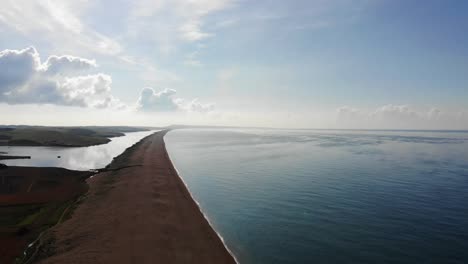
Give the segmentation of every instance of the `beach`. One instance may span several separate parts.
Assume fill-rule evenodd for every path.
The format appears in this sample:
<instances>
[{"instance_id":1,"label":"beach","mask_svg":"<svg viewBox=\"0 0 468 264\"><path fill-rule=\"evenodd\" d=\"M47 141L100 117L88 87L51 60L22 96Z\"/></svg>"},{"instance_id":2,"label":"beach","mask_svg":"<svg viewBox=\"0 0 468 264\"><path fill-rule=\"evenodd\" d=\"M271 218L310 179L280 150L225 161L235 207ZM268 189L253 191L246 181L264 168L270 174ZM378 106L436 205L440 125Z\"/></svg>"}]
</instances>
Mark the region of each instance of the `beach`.
<instances>
[{"instance_id":1,"label":"beach","mask_svg":"<svg viewBox=\"0 0 468 264\"><path fill-rule=\"evenodd\" d=\"M225 246L220 238L207 221L176 171L167 154L163 137L168 131L166 130L152 134L126 150L107 167L108 171L99 173L88 179L89 191L74 211L70 219L49 230L47 236L51 239L44 239L38 253L39 263L235 263L234 259Z\"/></svg>"}]
</instances>

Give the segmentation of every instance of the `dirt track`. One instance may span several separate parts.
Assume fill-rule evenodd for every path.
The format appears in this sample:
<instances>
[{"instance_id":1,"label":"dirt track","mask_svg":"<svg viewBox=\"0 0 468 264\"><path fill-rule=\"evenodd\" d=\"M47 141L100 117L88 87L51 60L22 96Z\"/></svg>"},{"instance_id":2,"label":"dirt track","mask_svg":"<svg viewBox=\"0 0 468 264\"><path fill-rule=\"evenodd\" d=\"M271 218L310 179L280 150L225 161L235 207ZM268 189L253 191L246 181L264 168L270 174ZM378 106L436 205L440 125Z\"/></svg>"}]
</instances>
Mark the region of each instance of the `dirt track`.
<instances>
[{"instance_id":1,"label":"dirt track","mask_svg":"<svg viewBox=\"0 0 468 264\"><path fill-rule=\"evenodd\" d=\"M74 212L72 218L52 230L55 237L54 255L39 263L204 263L236 263L219 238L205 219L173 167L167 155L163 140L166 130L154 134L142 140L113 161L110 168L134 165L142 165L116 171L100 173L88 180L90 187L87 197Z\"/></svg>"}]
</instances>

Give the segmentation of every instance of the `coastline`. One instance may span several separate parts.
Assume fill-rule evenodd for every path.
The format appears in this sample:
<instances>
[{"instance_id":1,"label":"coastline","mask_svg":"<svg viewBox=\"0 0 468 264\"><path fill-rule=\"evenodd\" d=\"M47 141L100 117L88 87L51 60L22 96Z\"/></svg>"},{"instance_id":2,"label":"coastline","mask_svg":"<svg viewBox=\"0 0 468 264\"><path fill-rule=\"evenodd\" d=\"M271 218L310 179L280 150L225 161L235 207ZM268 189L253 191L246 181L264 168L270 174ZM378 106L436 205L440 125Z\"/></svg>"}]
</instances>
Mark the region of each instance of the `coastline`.
<instances>
[{"instance_id":1,"label":"coastline","mask_svg":"<svg viewBox=\"0 0 468 264\"><path fill-rule=\"evenodd\" d=\"M180 175L179 172L175 166L168 152L166 146L165 148L164 146L166 155L169 160L171 165L175 172L177 176L185 187L191 198L194 202L205 219L211 227L223 244L225 248L237 264L239 263L236 257L232 251L230 250L221 234L216 230L215 229L209 218L202 210L198 201L194 198L189 189L187 184L186 183ZM165 142L164 140L164 144L165 146Z\"/></svg>"},{"instance_id":2,"label":"coastline","mask_svg":"<svg viewBox=\"0 0 468 264\"><path fill-rule=\"evenodd\" d=\"M235 259L224 243L220 235L214 230L183 182L169 156L165 147L164 136L169 130L163 130L155 133L144 138L117 157L107 166L109 170L97 174L87 180L90 188L86 196L77 207L69 220L50 229L47 234L48 242L40 246L39 263L187 263L237 263ZM118 171L111 169L127 167Z\"/></svg>"}]
</instances>

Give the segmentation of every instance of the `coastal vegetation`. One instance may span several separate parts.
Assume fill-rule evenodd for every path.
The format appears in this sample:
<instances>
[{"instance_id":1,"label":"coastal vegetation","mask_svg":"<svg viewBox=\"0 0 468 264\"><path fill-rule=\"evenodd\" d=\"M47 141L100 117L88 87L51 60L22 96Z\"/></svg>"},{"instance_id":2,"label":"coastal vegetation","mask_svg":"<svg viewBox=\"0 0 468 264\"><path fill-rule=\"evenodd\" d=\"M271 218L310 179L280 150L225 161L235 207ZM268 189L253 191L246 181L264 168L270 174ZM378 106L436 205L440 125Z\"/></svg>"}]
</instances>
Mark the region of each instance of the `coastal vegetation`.
<instances>
[{"instance_id":1,"label":"coastal vegetation","mask_svg":"<svg viewBox=\"0 0 468 264\"><path fill-rule=\"evenodd\" d=\"M24 167L4 166L0 171L0 263L11 263L16 259L16 263L22 263L29 258L28 254L21 254L25 249L33 241L44 231L67 218L77 198L86 192L88 188L84 180L94 173L93 172L83 171L74 171L61 168L46 168Z\"/></svg>"},{"instance_id":2,"label":"coastal vegetation","mask_svg":"<svg viewBox=\"0 0 468 264\"><path fill-rule=\"evenodd\" d=\"M0 126L0 145L17 146L52 146L75 147L80 147L104 144L108 143L112 137L122 136L128 132L146 131L150 128L142 127L128 127L124 126L102 127L95 126L83 127L54 127L32 126Z\"/></svg>"}]
</instances>

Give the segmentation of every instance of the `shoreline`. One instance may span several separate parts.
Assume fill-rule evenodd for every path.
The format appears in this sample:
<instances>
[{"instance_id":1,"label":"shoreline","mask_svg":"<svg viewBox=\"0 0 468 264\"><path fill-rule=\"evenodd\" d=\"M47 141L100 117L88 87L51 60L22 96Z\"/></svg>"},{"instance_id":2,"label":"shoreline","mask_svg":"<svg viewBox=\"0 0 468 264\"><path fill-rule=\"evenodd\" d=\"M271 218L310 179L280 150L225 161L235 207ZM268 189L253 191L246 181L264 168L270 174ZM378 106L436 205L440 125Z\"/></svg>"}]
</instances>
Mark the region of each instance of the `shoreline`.
<instances>
[{"instance_id":1,"label":"shoreline","mask_svg":"<svg viewBox=\"0 0 468 264\"><path fill-rule=\"evenodd\" d=\"M38 255L39 263L67 263L71 262L102 263L238 263L225 244L222 238L213 228L208 219L203 213L174 166L165 146L164 136L170 130L165 130L151 134L127 149L107 166L108 171L101 172L88 179L89 191L72 214L71 218L48 231L49 242L42 245ZM114 168L129 166L121 170L113 170Z\"/></svg>"},{"instance_id":2,"label":"shoreline","mask_svg":"<svg viewBox=\"0 0 468 264\"><path fill-rule=\"evenodd\" d=\"M165 140L164 142L164 146L166 155L170 162L177 175L177 176L184 185L192 200L194 201L198 208L201 213L210 226L217 235L223 244L225 248L237 264L239 264L239 262L234 254L229 248L225 242L224 238L222 236L214 227L208 216L203 212L200 206L200 203L195 199L190 191L188 186L181 176L180 176L179 172L176 167L169 154L166 147L165 146Z\"/></svg>"}]
</instances>

